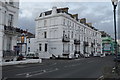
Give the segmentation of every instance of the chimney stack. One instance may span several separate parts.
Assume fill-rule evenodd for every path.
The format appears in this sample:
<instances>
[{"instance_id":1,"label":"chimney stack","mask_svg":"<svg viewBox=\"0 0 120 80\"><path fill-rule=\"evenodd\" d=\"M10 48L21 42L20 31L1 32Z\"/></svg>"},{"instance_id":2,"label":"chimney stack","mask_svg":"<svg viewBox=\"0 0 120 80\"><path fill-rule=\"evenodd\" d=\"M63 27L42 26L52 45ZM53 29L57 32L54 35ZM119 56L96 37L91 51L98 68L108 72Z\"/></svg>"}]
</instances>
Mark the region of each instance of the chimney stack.
<instances>
[{"instance_id":1,"label":"chimney stack","mask_svg":"<svg viewBox=\"0 0 120 80\"><path fill-rule=\"evenodd\" d=\"M81 20L80 18L80 23L85 24L86 24L86 18L82 18Z\"/></svg>"},{"instance_id":2,"label":"chimney stack","mask_svg":"<svg viewBox=\"0 0 120 80\"><path fill-rule=\"evenodd\" d=\"M72 17L77 20L78 20L78 14L73 14Z\"/></svg>"},{"instance_id":3,"label":"chimney stack","mask_svg":"<svg viewBox=\"0 0 120 80\"><path fill-rule=\"evenodd\" d=\"M52 9L52 15L56 14L57 12L57 7L55 5Z\"/></svg>"}]
</instances>

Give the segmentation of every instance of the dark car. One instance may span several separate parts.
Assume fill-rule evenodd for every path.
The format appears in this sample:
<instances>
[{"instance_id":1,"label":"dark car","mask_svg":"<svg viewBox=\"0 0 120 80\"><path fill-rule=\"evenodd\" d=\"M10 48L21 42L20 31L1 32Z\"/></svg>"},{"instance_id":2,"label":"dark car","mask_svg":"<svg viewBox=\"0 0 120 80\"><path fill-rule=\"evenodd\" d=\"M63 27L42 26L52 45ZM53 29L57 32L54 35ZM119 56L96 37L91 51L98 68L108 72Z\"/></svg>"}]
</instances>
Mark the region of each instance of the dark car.
<instances>
[{"instance_id":1,"label":"dark car","mask_svg":"<svg viewBox=\"0 0 120 80\"><path fill-rule=\"evenodd\" d=\"M116 55L118 56L114 58L114 61L116 61L120 62L120 54L118 55Z\"/></svg>"},{"instance_id":2,"label":"dark car","mask_svg":"<svg viewBox=\"0 0 120 80\"><path fill-rule=\"evenodd\" d=\"M20 54L17 59L17 61L23 60L24 56L21 54Z\"/></svg>"}]
</instances>

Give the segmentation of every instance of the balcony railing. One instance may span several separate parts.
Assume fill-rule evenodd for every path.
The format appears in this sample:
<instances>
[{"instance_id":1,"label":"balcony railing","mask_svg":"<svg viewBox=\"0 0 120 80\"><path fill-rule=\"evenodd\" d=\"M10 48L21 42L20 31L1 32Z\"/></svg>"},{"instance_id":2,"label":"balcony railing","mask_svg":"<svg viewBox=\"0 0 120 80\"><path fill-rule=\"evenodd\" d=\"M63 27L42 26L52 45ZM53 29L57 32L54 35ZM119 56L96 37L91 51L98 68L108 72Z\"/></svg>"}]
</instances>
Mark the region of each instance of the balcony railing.
<instances>
[{"instance_id":1,"label":"balcony railing","mask_svg":"<svg viewBox=\"0 0 120 80\"><path fill-rule=\"evenodd\" d=\"M62 42L70 42L70 38L66 36L63 36Z\"/></svg>"},{"instance_id":2,"label":"balcony railing","mask_svg":"<svg viewBox=\"0 0 120 80\"><path fill-rule=\"evenodd\" d=\"M7 34L12 34L21 33L25 32L25 31L19 28L17 28L10 26L6 26L5 24L4 28L4 32Z\"/></svg>"},{"instance_id":3,"label":"balcony railing","mask_svg":"<svg viewBox=\"0 0 120 80\"><path fill-rule=\"evenodd\" d=\"M80 44L80 40L75 39L74 42L74 44Z\"/></svg>"},{"instance_id":4,"label":"balcony railing","mask_svg":"<svg viewBox=\"0 0 120 80\"><path fill-rule=\"evenodd\" d=\"M91 47L94 47L94 43L91 43Z\"/></svg>"},{"instance_id":5,"label":"balcony railing","mask_svg":"<svg viewBox=\"0 0 120 80\"><path fill-rule=\"evenodd\" d=\"M85 41L84 42L84 46L89 46L89 43Z\"/></svg>"},{"instance_id":6,"label":"balcony railing","mask_svg":"<svg viewBox=\"0 0 120 80\"><path fill-rule=\"evenodd\" d=\"M74 51L74 54L80 54L80 51Z\"/></svg>"},{"instance_id":7,"label":"balcony railing","mask_svg":"<svg viewBox=\"0 0 120 80\"><path fill-rule=\"evenodd\" d=\"M3 53L3 58L9 57L13 57L18 55L14 52L16 51L8 50L4 50Z\"/></svg>"},{"instance_id":8,"label":"balcony railing","mask_svg":"<svg viewBox=\"0 0 120 80\"><path fill-rule=\"evenodd\" d=\"M4 32L7 34L15 34L16 31L14 30L16 29L10 26L4 26Z\"/></svg>"},{"instance_id":9,"label":"balcony railing","mask_svg":"<svg viewBox=\"0 0 120 80\"><path fill-rule=\"evenodd\" d=\"M100 46L99 42L98 44L97 42L97 46Z\"/></svg>"}]
</instances>

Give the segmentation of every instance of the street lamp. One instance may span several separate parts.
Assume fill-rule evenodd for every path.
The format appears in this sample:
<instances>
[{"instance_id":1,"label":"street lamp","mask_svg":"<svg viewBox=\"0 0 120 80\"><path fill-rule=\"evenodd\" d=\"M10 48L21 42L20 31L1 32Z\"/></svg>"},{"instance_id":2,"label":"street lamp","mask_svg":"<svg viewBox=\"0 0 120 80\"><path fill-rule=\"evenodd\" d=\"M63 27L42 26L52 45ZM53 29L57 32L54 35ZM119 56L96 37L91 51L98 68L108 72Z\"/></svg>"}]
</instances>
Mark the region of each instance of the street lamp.
<instances>
[{"instance_id":1,"label":"street lamp","mask_svg":"<svg viewBox=\"0 0 120 80\"><path fill-rule=\"evenodd\" d=\"M113 9L114 15L114 26L115 38L115 54L117 58L117 38L116 31L117 33L116 28L116 9L118 2L118 0L111 0L113 5L114 11ZM117 70L117 61L116 59L115 66L116 72Z\"/></svg>"}]
</instances>

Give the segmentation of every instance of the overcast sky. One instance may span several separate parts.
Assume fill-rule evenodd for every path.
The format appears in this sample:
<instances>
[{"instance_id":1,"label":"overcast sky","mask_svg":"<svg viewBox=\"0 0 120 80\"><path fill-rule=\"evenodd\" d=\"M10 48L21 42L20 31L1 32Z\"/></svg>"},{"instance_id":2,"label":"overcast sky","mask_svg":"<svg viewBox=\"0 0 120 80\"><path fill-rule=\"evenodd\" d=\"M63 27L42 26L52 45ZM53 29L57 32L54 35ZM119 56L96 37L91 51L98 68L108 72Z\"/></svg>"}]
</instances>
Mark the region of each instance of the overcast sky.
<instances>
[{"instance_id":1,"label":"overcast sky","mask_svg":"<svg viewBox=\"0 0 120 80\"><path fill-rule=\"evenodd\" d=\"M24 2L20 1L19 19L19 26L23 29L28 29L30 32L35 33L35 18L39 16L41 12L44 12L48 10L51 10L53 6L57 6L58 8L63 7L69 7L69 13L73 13L73 14L77 13L79 14L79 18L87 18L87 22L91 22L95 28L100 29L98 30L103 30L110 34L112 36L114 36L113 25L113 7L111 3L111 2L107 1L109 2Z\"/></svg>"}]
</instances>

